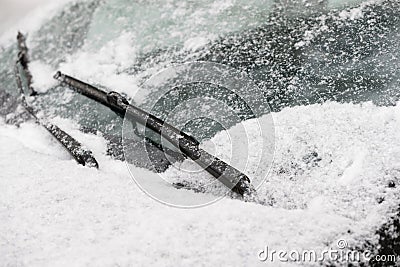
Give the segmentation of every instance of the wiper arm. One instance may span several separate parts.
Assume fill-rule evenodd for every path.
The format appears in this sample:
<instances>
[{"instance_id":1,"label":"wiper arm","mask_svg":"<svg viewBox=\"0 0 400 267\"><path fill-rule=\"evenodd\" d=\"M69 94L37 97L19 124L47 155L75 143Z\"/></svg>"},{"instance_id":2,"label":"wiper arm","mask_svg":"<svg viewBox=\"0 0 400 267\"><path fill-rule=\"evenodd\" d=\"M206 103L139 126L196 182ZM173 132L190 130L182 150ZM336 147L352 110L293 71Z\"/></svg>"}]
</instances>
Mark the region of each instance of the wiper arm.
<instances>
[{"instance_id":1,"label":"wiper arm","mask_svg":"<svg viewBox=\"0 0 400 267\"><path fill-rule=\"evenodd\" d=\"M22 105L29 114L35 119L36 123L43 127L61 144L78 163L84 166L99 168L98 163L94 157L91 151L86 149L76 140L71 136L57 126L53 124L47 122L38 117L32 107L27 103L22 83L20 67L24 70L25 78L27 82L27 86L30 92L31 96L36 94L31 85L31 81L32 77L29 70L28 65L28 57L27 52L28 50L25 43L25 37L19 32L17 37L18 43L18 49L19 47L18 59L14 66L14 73L18 90L21 98Z\"/></svg>"},{"instance_id":2,"label":"wiper arm","mask_svg":"<svg viewBox=\"0 0 400 267\"><path fill-rule=\"evenodd\" d=\"M27 85L29 92L30 96L38 95L37 94L37 92L33 89L32 84L32 76L29 70L28 64L29 64L28 52L28 48L26 44L26 39L24 35L20 32L18 32L17 39L18 49L19 53L18 57L20 58L18 60L22 67L27 81Z\"/></svg>"},{"instance_id":3,"label":"wiper arm","mask_svg":"<svg viewBox=\"0 0 400 267\"><path fill-rule=\"evenodd\" d=\"M243 196L250 195L255 191L250 183L250 179L243 173L218 158L199 148L199 142L191 136L177 129L168 123L145 111L137 107L132 105L122 96L116 92L112 92L108 93L70 76L57 71L54 78L70 87L77 92L87 97L108 107L122 117L126 116L130 121L138 123L150 129L167 140L185 155L190 158L221 182L232 191Z\"/></svg>"}]
</instances>

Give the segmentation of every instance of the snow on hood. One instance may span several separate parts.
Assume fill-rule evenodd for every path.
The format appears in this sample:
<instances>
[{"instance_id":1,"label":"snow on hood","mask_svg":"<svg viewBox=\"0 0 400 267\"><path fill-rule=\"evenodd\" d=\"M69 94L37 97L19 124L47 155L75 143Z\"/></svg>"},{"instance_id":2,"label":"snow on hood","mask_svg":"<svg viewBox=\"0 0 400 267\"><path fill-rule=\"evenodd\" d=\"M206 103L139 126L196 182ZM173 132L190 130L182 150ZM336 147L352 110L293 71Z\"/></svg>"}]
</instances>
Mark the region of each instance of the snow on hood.
<instances>
[{"instance_id":1,"label":"snow on hood","mask_svg":"<svg viewBox=\"0 0 400 267\"><path fill-rule=\"evenodd\" d=\"M106 265L135 263L158 265L172 265L176 263L214 265L260 265L256 254L266 246L275 249L322 249L334 245L338 239L345 239L351 247L361 246L367 239L372 245L378 242L375 232L388 217L398 202L399 186L389 187L391 181L397 185L400 168L397 158L399 154L400 107L377 107L369 103L361 105L326 103L322 105L288 108L273 115L276 129L276 143L275 160L266 181L258 190L259 197L267 199L272 206L268 206L226 198L213 205L193 210L183 210L164 206L146 196L132 181L124 163L112 160L104 155L104 141L97 136L84 134L64 123L71 134L94 150L100 164L100 170L87 169L66 158L61 149L55 154L57 144L38 127L29 123L20 128L2 125L0 129L0 164L1 168L0 225L2 236L0 250L4 264L47 265ZM165 186L165 193L193 196L194 192ZM194 177L183 177L172 167L166 174L176 179L189 180ZM137 168L136 175L150 175L149 171ZM221 137L216 135L215 139L223 146ZM203 181L210 178L204 173ZM254 178L256 173L248 173Z\"/></svg>"}]
</instances>

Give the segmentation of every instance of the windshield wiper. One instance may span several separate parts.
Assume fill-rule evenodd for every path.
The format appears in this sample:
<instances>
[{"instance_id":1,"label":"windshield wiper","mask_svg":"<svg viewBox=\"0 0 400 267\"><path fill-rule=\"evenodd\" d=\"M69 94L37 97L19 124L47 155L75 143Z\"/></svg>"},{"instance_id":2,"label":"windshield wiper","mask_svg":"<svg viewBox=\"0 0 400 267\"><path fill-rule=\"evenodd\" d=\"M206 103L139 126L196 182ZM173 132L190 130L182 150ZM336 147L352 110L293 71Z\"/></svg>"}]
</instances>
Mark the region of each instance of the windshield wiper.
<instances>
[{"instance_id":1,"label":"windshield wiper","mask_svg":"<svg viewBox=\"0 0 400 267\"><path fill-rule=\"evenodd\" d=\"M130 104L123 96L116 92L112 92L108 93L77 79L57 71L54 78L68 86L75 91L89 98L106 106L116 113L121 117L125 117L134 123L138 123L153 131L168 141L185 155L194 161L217 179L232 191L242 196L251 196L255 191L250 182L250 179L243 173L216 157L207 152L199 147L199 143L196 139L177 129L171 125L151 114L137 107Z\"/></svg>"},{"instance_id":2,"label":"windshield wiper","mask_svg":"<svg viewBox=\"0 0 400 267\"><path fill-rule=\"evenodd\" d=\"M28 59L27 52L28 50L25 41L25 37L19 32L17 38L19 51L18 55L18 59L14 66L14 73L18 90L21 98L22 105L29 114L34 118L36 122L47 130L69 153L78 163L84 166L93 167L98 168L98 164L96 160L93 156L91 151L86 149L76 140L71 136L57 126L53 124L47 122L38 117L36 113L32 107L27 103L22 83L21 74L20 68L22 68L27 82L27 86L31 96L36 94L31 85L32 77L28 68Z\"/></svg>"}]
</instances>

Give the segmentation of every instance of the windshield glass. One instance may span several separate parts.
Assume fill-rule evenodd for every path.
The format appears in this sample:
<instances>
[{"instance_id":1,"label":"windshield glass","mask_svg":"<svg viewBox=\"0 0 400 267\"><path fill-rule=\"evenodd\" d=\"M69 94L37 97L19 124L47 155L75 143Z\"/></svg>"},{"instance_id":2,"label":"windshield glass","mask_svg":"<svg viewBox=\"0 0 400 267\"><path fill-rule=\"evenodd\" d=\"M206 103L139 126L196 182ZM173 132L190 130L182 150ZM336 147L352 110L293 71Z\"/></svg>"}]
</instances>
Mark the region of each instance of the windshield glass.
<instances>
[{"instance_id":1,"label":"windshield glass","mask_svg":"<svg viewBox=\"0 0 400 267\"><path fill-rule=\"evenodd\" d=\"M288 106L305 105L326 101L353 102L371 101L379 105L392 105L400 95L394 88L399 82L399 3L392 1L198 1L168 1L162 4L158 1L95 0L68 4L55 16L47 21L37 31L30 33L28 41L31 57L30 68L38 91L47 92L34 100L34 105L50 117L60 116L73 119L85 128L95 129L108 134L120 134L120 118L103 106L76 94L62 86L58 86L51 77L59 69L106 90L115 90L133 98L133 103L147 110L161 88L151 88L140 95L134 95L143 82L164 68L179 63L197 61L220 63L245 72L257 83L259 92L243 91L249 98L258 103L267 103L274 112ZM213 93L213 97L226 95L226 91L199 84L178 85L173 89L187 94L169 93L167 101L160 101L148 111L164 119L183 98ZM5 90L13 93L14 83L11 68L16 56L15 45L3 48L1 55L0 77ZM185 129L201 141L210 138L221 129L220 125L206 120L198 120L187 125ZM257 116L270 111L265 107ZM233 96L229 102L236 104ZM243 115L242 120L250 118Z\"/></svg>"}]
</instances>

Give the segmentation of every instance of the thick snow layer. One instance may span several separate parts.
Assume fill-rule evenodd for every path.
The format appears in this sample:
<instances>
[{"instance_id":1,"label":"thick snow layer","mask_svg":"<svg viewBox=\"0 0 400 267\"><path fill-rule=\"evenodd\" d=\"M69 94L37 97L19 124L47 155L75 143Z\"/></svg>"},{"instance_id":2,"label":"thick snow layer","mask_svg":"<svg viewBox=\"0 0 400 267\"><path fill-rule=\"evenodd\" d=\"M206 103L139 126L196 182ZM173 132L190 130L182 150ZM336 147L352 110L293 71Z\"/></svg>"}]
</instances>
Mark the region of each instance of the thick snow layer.
<instances>
[{"instance_id":1,"label":"thick snow layer","mask_svg":"<svg viewBox=\"0 0 400 267\"><path fill-rule=\"evenodd\" d=\"M376 244L375 232L391 213L391 209L398 206L399 186L389 189L388 184L392 179L397 185L400 167L397 159L400 152L400 107L376 107L369 103L361 105L327 103L322 105L289 108L273 115L276 129L276 142L275 161L265 182L258 190L259 197L269 200L273 207L226 198L212 205L198 209L178 209L163 205L146 196L132 181L125 163L112 160L104 155L104 141L99 137L80 133L73 124L61 121L57 123L93 150L100 164L99 170L78 166L42 128L29 122L18 128L0 124L0 252L2 265L54 266L100 265L147 266L205 265L244 266L267 265L257 259L257 253L267 245L272 249L323 249L333 245L342 237L352 246L361 245L366 241ZM181 194L192 198L197 193L165 186L165 194ZM190 180L190 177L180 177L178 172L171 169L166 173L182 180ZM147 170L135 169L137 175L151 175ZM249 173L253 178L257 173Z\"/></svg>"}]
</instances>

